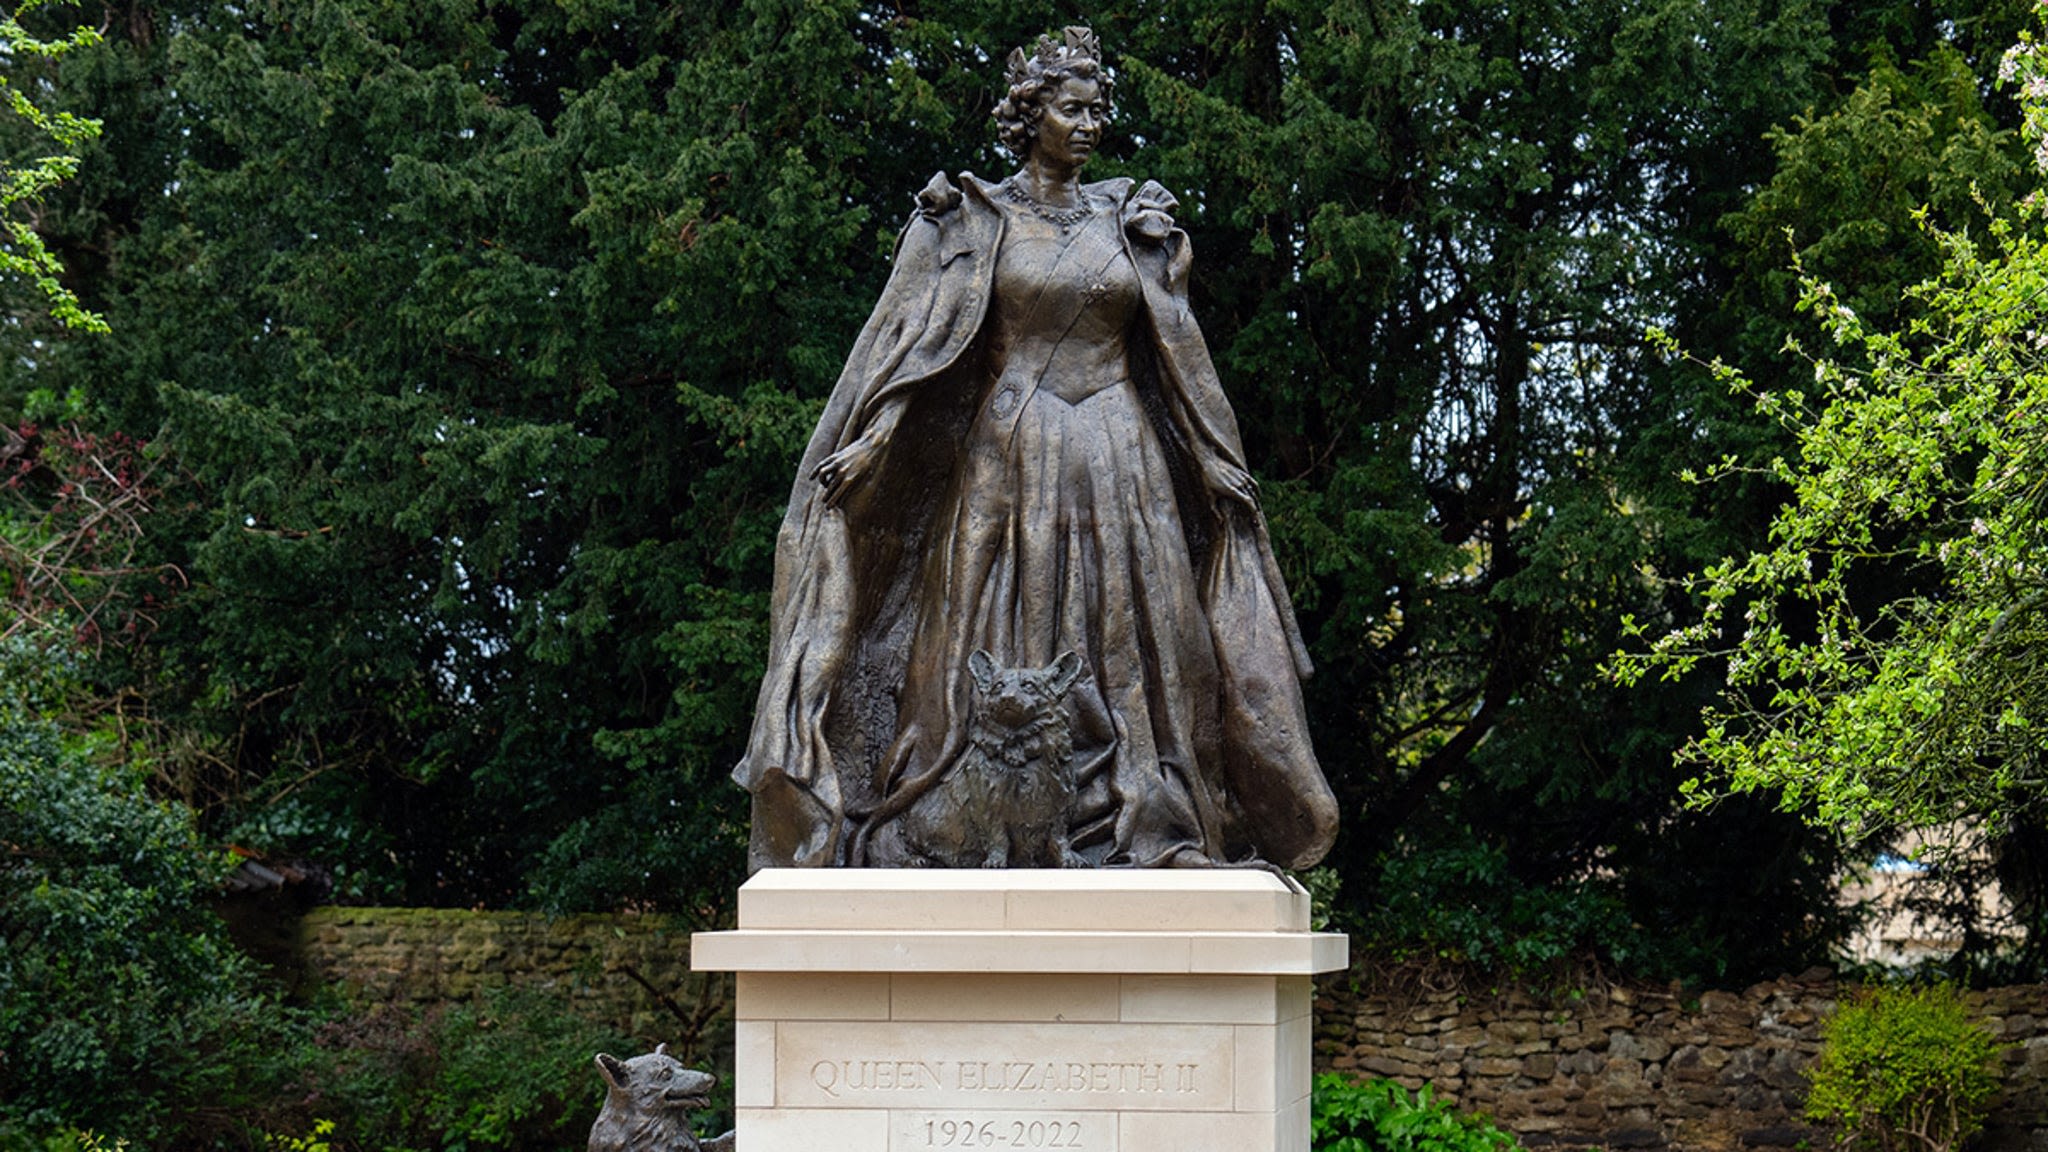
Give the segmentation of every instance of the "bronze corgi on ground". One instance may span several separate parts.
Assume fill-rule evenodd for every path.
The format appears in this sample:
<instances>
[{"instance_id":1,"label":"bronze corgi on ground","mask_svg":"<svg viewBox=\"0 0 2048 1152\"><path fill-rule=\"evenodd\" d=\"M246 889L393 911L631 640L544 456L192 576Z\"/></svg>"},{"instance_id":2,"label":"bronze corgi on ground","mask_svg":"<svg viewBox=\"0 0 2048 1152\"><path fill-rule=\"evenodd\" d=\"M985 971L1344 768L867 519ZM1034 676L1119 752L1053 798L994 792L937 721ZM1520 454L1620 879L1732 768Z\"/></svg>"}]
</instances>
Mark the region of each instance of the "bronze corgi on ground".
<instances>
[{"instance_id":1,"label":"bronze corgi on ground","mask_svg":"<svg viewBox=\"0 0 2048 1152\"><path fill-rule=\"evenodd\" d=\"M658 1045L655 1052L623 1061L604 1053L594 1059L608 1086L606 1100L590 1134L588 1152L735 1152L734 1132L730 1131L701 1143L690 1128L689 1113L709 1107L709 1094L718 1077L687 1067L665 1053L665 1045Z\"/></svg>"}]
</instances>

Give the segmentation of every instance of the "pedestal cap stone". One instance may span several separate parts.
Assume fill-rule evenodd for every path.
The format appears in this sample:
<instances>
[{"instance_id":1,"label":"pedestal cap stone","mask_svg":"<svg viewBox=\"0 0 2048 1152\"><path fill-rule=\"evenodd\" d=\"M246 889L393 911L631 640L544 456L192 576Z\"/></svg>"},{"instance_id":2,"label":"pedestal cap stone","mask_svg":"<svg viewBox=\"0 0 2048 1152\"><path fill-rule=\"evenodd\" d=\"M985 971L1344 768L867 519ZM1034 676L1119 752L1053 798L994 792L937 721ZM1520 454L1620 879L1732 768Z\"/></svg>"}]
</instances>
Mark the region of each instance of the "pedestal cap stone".
<instances>
[{"instance_id":1,"label":"pedestal cap stone","mask_svg":"<svg viewBox=\"0 0 2048 1152\"><path fill-rule=\"evenodd\" d=\"M986 972L1144 973L1309 975L1344 968L1349 956L1344 935L1308 931L1309 897L1299 886L1265 871L773 869L757 873L739 892L739 929L693 936L692 967L708 971Z\"/></svg>"}]
</instances>

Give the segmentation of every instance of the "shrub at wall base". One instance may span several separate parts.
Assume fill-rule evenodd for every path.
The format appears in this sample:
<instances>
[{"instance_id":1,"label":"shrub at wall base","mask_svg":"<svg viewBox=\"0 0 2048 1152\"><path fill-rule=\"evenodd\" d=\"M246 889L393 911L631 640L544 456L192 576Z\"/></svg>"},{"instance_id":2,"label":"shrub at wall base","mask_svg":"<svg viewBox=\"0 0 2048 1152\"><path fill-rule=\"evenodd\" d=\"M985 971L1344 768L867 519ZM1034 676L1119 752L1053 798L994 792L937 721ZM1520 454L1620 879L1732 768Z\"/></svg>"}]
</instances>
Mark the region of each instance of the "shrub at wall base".
<instances>
[{"instance_id":1,"label":"shrub at wall base","mask_svg":"<svg viewBox=\"0 0 2048 1152\"><path fill-rule=\"evenodd\" d=\"M1822 1052L1812 1074L1812 1090L1805 1109L1809 1118L1839 1124L1839 1141L1844 1147L1890 1152L1950 1152L1982 1129L2000 1082L1994 1065L2002 1047L1972 1018L1960 994L1953 987L1942 985L1923 988L1876 988L1844 1004L1824 1026Z\"/></svg>"},{"instance_id":2,"label":"shrub at wall base","mask_svg":"<svg viewBox=\"0 0 2048 1152\"><path fill-rule=\"evenodd\" d=\"M1519 1147L1514 1137L1483 1116L1460 1113L1454 1106L1434 1097L1427 1085L1413 1094L1395 1082L1383 1079L1359 1081L1334 1073L1323 1073L1315 1078L1312 1101L1311 1134L1316 1152L1513 1152Z\"/></svg>"}]
</instances>

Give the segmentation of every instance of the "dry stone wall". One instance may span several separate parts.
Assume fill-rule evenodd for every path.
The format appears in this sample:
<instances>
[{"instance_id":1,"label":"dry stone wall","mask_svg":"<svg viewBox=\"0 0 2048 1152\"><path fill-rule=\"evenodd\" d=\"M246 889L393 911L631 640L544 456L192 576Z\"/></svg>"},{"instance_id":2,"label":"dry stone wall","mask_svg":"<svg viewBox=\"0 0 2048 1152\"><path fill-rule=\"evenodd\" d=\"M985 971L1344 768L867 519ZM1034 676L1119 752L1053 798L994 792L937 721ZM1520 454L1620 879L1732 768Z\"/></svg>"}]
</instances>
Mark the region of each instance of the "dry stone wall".
<instances>
[{"instance_id":1,"label":"dry stone wall","mask_svg":"<svg viewBox=\"0 0 2048 1152\"><path fill-rule=\"evenodd\" d=\"M532 913L421 909L323 907L313 910L298 922L295 951L303 973L318 981L345 985L363 1002L401 1001L422 1007L468 1001L491 989L511 985L559 992L566 1007L645 1037L672 1037L680 1023L677 1016L723 1015L730 997L729 980L688 971L688 932L659 916L576 916L552 918Z\"/></svg>"},{"instance_id":2,"label":"dry stone wall","mask_svg":"<svg viewBox=\"0 0 2048 1152\"><path fill-rule=\"evenodd\" d=\"M1807 1070L1819 1049L1819 1025L1846 990L1821 971L1730 992L1627 988L1541 998L1522 993L1373 995L1362 972L1319 981L1315 1068L1389 1078L1496 1117L1530 1148L1586 1147L1714 1152L1824 1147L1830 1136L1801 1120ZM504 984L559 990L569 1007L647 1038L675 1038L679 1012L720 1030L729 1011L730 981L688 972L688 934L661 917L545 917L525 913L322 907L300 921L296 935L297 963L313 978L349 985L360 999L430 1005L467 1000ZM1971 992L1969 1000L2006 1048L2005 1087L1983 1145L1987 1152L2048 1152L2048 984Z\"/></svg>"},{"instance_id":3,"label":"dry stone wall","mask_svg":"<svg viewBox=\"0 0 2048 1152\"><path fill-rule=\"evenodd\" d=\"M1325 980L1318 991L1316 1055L1317 1068L1393 1079L1413 1088L1429 1083L1439 1097L1494 1116L1529 1146L1718 1150L1823 1147L1831 1137L1801 1120L1808 1068L1820 1049L1820 1023L1845 991L1823 972L1732 991L1685 992L1624 988L1543 999L1524 994L1380 996L1357 993L1355 980ZM2034 985L1971 993L1971 1003L2005 1044L2005 1088L1984 1143L1995 1152L2048 1152L2048 986Z\"/></svg>"}]
</instances>

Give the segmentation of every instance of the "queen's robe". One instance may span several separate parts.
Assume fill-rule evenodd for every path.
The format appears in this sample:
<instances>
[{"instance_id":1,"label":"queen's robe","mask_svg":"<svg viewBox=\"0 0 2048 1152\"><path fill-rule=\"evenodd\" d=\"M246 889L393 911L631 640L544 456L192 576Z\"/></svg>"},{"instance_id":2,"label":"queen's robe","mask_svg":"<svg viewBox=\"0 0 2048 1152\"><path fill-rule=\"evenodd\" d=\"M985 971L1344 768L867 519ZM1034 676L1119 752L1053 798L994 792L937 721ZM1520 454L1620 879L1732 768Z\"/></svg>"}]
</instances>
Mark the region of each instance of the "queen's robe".
<instances>
[{"instance_id":1,"label":"queen's robe","mask_svg":"<svg viewBox=\"0 0 2048 1152\"><path fill-rule=\"evenodd\" d=\"M771 649L746 756L733 775L753 796L750 868L896 863L868 856L872 836L944 772L964 733L967 673L957 644L944 667L907 669L921 620L944 617L951 589L933 586L950 512L978 495L959 487L961 446L988 387L983 340L1006 224L991 185L964 174L959 185L935 176L899 238L891 277L845 365L802 460L778 539L771 610ZM1201 479L1215 459L1243 468L1240 433L1187 302L1188 239L1171 221L1172 199L1157 185L1114 179L1084 188L1088 202L1113 204L1120 243L1137 275L1142 302L1129 339L1128 365L1165 452L1213 666L1211 713L1195 763L1162 773L1157 765L1126 763L1100 778L1098 809L1106 807L1089 859L1128 864L1233 863L1256 859L1291 867L1309 866L1326 852L1335 831L1336 805L1310 746L1299 684L1311 669L1258 509L1205 492ZM833 508L813 476L820 462L858 438L884 408L901 403L902 416L867 475ZM944 717L933 755L905 764L899 725L907 714ZM901 701L906 682L942 693L942 700Z\"/></svg>"}]
</instances>

